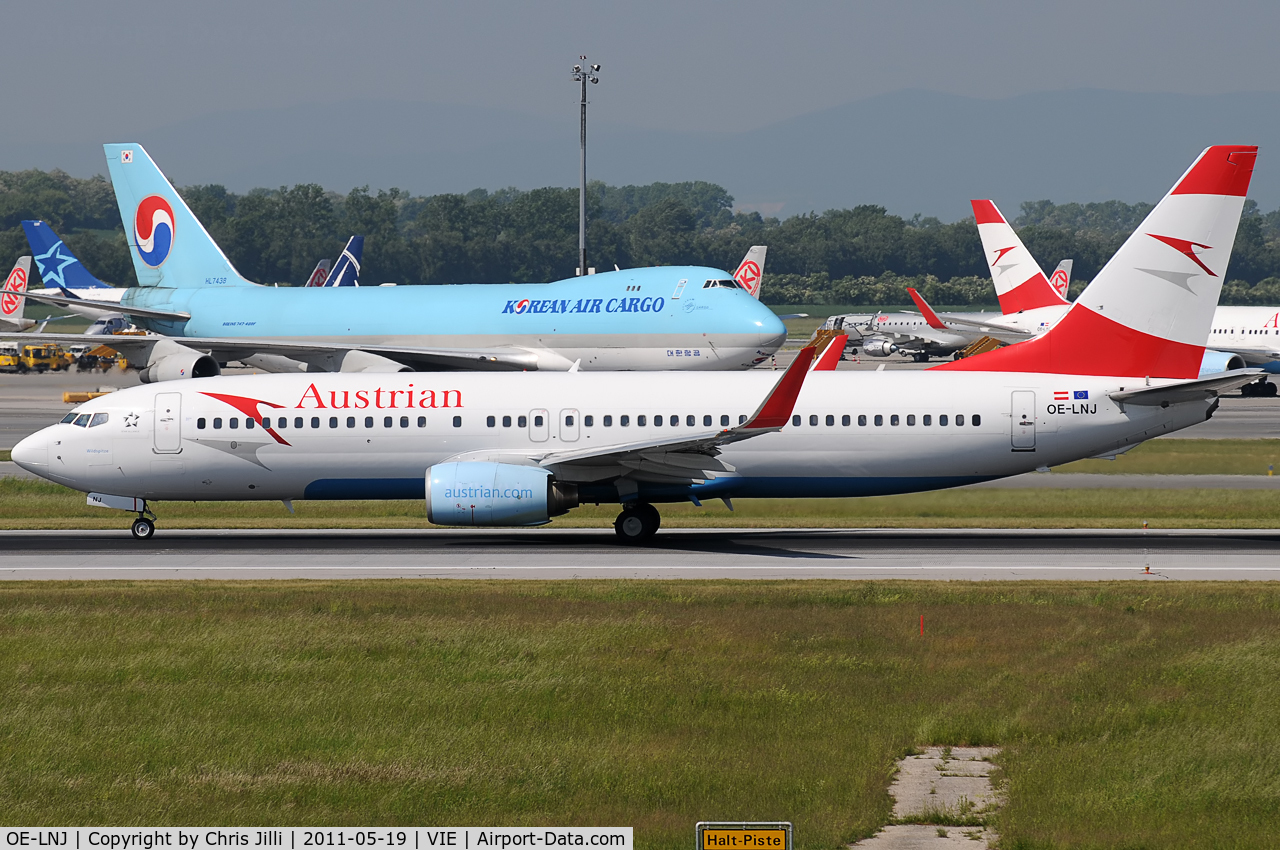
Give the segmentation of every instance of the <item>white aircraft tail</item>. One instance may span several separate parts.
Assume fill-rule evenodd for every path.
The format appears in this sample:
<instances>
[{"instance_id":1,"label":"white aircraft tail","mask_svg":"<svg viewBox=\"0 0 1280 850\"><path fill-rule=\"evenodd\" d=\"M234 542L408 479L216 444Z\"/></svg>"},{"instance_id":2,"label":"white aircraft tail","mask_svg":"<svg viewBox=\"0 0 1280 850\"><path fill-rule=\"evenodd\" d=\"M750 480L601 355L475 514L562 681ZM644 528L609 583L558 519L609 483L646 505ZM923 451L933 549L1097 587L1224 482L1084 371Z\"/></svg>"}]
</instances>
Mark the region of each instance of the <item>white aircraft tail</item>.
<instances>
[{"instance_id":1,"label":"white aircraft tail","mask_svg":"<svg viewBox=\"0 0 1280 850\"><path fill-rule=\"evenodd\" d=\"M1255 146L1216 146L1206 149L1091 282L1059 322L1038 338L935 367L939 370L1058 373L1063 374L1197 379L1257 154Z\"/></svg>"},{"instance_id":2,"label":"white aircraft tail","mask_svg":"<svg viewBox=\"0 0 1280 850\"><path fill-rule=\"evenodd\" d=\"M327 258L320 259L305 285L307 287L321 287L325 286L328 279L332 261Z\"/></svg>"},{"instance_id":3,"label":"white aircraft tail","mask_svg":"<svg viewBox=\"0 0 1280 850\"><path fill-rule=\"evenodd\" d=\"M1038 264L993 202L989 200L972 200L971 205L1002 312L1008 314L1041 307L1066 304L1065 298L1057 293Z\"/></svg>"},{"instance_id":4,"label":"white aircraft tail","mask_svg":"<svg viewBox=\"0 0 1280 850\"><path fill-rule=\"evenodd\" d=\"M32 256L22 256L16 262L0 292L0 317L8 324L24 327L30 325L24 319L26 300L25 296L28 286Z\"/></svg>"},{"instance_id":5,"label":"white aircraft tail","mask_svg":"<svg viewBox=\"0 0 1280 850\"><path fill-rule=\"evenodd\" d=\"M1073 259L1064 259L1059 264L1050 277L1050 283L1053 288L1064 301L1068 300L1068 295L1073 264Z\"/></svg>"},{"instance_id":6,"label":"white aircraft tail","mask_svg":"<svg viewBox=\"0 0 1280 850\"><path fill-rule=\"evenodd\" d=\"M734 280L755 298L759 300L767 250L767 246L752 246L748 251L733 276Z\"/></svg>"}]
</instances>

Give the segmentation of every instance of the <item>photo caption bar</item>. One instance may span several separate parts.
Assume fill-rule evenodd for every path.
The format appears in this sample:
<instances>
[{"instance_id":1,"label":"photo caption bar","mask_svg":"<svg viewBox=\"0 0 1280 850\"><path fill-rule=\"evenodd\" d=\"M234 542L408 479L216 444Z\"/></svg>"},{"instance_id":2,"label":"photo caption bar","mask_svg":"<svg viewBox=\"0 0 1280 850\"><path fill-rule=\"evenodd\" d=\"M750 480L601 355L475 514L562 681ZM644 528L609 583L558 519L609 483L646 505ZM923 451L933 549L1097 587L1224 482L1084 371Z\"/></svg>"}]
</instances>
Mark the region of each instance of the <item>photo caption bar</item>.
<instances>
[{"instance_id":1,"label":"photo caption bar","mask_svg":"<svg viewBox=\"0 0 1280 850\"><path fill-rule=\"evenodd\" d=\"M240 848L244 850L306 850L310 848L379 848L389 850L508 850L512 848L550 848L571 847L632 849L633 827L264 827L137 827L121 828L99 827L49 827L41 828L8 828L3 831L5 848L53 848L61 850L209 850L213 848Z\"/></svg>"}]
</instances>

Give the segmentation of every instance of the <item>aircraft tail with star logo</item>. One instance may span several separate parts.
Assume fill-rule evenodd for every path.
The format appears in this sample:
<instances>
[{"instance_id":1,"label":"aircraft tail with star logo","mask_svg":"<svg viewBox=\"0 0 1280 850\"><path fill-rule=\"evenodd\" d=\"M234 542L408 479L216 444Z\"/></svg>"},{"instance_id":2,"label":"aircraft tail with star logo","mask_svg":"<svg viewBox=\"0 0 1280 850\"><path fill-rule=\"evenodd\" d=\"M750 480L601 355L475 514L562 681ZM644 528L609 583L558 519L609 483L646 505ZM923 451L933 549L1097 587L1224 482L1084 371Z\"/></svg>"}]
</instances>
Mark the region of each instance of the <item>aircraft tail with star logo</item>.
<instances>
[{"instance_id":1,"label":"aircraft tail with star logo","mask_svg":"<svg viewBox=\"0 0 1280 850\"><path fill-rule=\"evenodd\" d=\"M34 259L45 287L66 290L106 289L113 288L91 274L68 248L48 224L42 221L24 220L22 226L33 253Z\"/></svg>"},{"instance_id":2,"label":"aircraft tail with star logo","mask_svg":"<svg viewBox=\"0 0 1280 850\"><path fill-rule=\"evenodd\" d=\"M1106 376L1136 376L1183 379L1197 379L1256 158L1257 146L1215 146L1206 149L1090 283L1056 325L1037 338L935 367L940 370L1049 373Z\"/></svg>"}]
</instances>

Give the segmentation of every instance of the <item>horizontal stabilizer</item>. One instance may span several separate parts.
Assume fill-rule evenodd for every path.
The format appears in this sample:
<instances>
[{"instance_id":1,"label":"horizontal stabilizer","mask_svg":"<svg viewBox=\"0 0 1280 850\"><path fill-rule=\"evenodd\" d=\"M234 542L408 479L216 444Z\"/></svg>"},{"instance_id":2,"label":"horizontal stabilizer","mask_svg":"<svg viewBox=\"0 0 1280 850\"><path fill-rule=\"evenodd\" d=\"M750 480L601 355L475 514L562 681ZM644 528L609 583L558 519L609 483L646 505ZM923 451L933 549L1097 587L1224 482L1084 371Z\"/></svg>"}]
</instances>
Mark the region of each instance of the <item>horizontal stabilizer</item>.
<instances>
[{"instance_id":1,"label":"horizontal stabilizer","mask_svg":"<svg viewBox=\"0 0 1280 850\"><path fill-rule=\"evenodd\" d=\"M1250 368L1231 371L1205 378L1165 385L1118 391L1109 394L1110 398L1121 403L1148 406L1164 406L1214 398L1225 392L1236 389L1256 380L1265 373L1262 369Z\"/></svg>"}]
</instances>

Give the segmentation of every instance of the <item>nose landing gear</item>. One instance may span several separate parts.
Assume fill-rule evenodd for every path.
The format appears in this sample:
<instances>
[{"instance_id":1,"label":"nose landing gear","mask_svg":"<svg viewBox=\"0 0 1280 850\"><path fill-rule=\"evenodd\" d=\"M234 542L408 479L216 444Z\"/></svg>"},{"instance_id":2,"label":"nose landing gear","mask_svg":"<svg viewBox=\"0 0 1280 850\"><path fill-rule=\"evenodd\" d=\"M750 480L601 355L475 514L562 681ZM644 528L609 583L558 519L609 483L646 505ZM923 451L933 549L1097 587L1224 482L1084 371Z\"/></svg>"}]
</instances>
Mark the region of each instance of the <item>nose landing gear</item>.
<instances>
[{"instance_id":1,"label":"nose landing gear","mask_svg":"<svg viewBox=\"0 0 1280 850\"><path fill-rule=\"evenodd\" d=\"M654 537L660 526L660 513L649 503L637 503L625 507L615 521L614 528L620 542L631 545L639 545L647 543Z\"/></svg>"}]
</instances>

